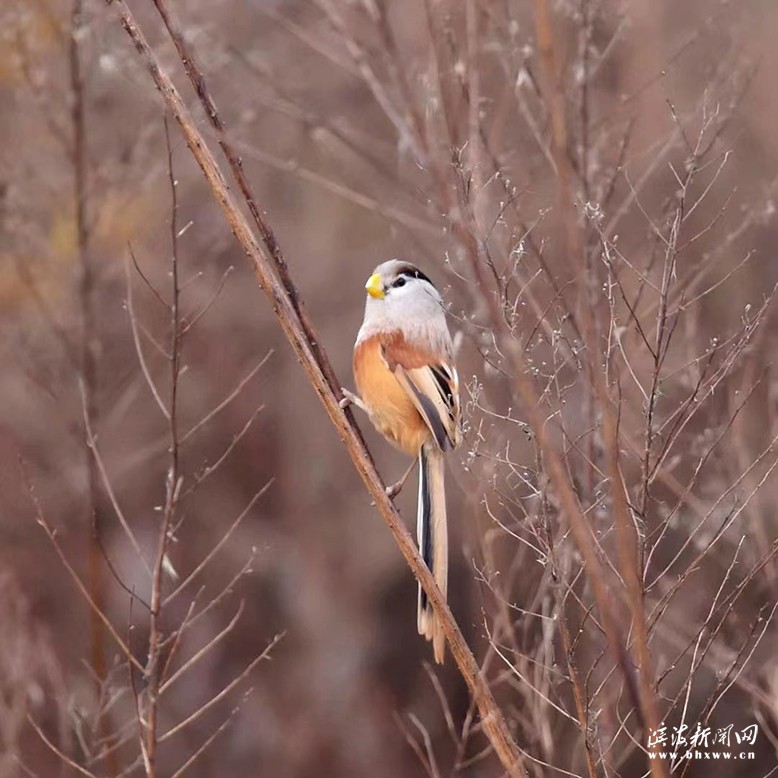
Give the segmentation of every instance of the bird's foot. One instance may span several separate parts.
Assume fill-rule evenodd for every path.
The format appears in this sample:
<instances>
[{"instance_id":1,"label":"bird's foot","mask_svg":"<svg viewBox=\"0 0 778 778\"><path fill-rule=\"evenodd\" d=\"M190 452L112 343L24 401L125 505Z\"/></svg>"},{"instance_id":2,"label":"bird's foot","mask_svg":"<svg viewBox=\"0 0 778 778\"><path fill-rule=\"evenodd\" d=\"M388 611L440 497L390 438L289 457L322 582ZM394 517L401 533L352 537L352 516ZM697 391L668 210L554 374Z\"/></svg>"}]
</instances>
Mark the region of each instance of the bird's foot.
<instances>
[{"instance_id":1,"label":"bird's foot","mask_svg":"<svg viewBox=\"0 0 778 778\"><path fill-rule=\"evenodd\" d=\"M392 485L385 487L385 491L389 499L392 500L400 493L404 484L404 480L401 480Z\"/></svg>"},{"instance_id":2,"label":"bird's foot","mask_svg":"<svg viewBox=\"0 0 778 778\"><path fill-rule=\"evenodd\" d=\"M341 390L343 397L339 402L340 408L344 410L350 406L355 405L367 413L368 412L367 408L359 396L358 396L347 389L342 387Z\"/></svg>"},{"instance_id":3,"label":"bird's foot","mask_svg":"<svg viewBox=\"0 0 778 778\"><path fill-rule=\"evenodd\" d=\"M410 466L401 478L401 479L394 484L386 487L385 490L389 499L393 499L399 494L408 478L415 466L415 462L410 465Z\"/></svg>"}]
</instances>

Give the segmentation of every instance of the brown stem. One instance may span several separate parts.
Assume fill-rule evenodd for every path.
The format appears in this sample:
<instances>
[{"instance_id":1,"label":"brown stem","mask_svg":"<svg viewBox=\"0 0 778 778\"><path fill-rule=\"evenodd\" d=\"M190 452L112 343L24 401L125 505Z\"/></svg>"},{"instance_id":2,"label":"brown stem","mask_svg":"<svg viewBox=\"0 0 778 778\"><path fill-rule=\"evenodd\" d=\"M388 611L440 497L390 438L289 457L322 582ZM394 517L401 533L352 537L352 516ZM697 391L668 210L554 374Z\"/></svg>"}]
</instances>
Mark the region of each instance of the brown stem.
<instances>
[{"instance_id":1,"label":"brown stem","mask_svg":"<svg viewBox=\"0 0 778 778\"><path fill-rule=\"evenodd\" d=\"M589 357L589 371L593 390L601 413L603 443L615 522L620 573L626 585L626 597L632 624L638 679L633 678L629 654L612 614L612 604L605 597L604 580L592 579L604 626L612 647L616 651L645 730L656 730L659 725L658 705L649 647L640 570L639 539L629 507L621 473L618 410L609 390L606 377L597 361L597 321L591 307L584 302L579 308L582 337ZM559 205L565 227L566 251L576 265L585 270L584 236L575 208L573 188L574 171L570 159L567 136L564 93L559 84L559 65L556 55L547 0L535 0L535 24L544 82L544 98L549 111L552 134L552 151L558 175ZM584 518L557 456L547 457L557 489L564 484L560 496L573 526L574 533L584 555L590 580L594 571L589 560L590 530L576 529L579 520ZM517 372L515 376L517 386L531 413L536 413L534 391L523 373ZM652 778L666 778L668 774L665 761L649 760ZM533 424L544 453L545 428L539 429Z\"/></svg>"},{"instance_id":2,"label":"brown stem","mask_svg":"<svg viewBox=\"0 0 778 778\"><path fill-rule=\"evenodd\" d=\"M180 293L179 279L177 182L174 176L172 147L168 122L165 118L165 135L169 184L171 192L171 210L170 229L172 253L171 279L172 289L172 299L169 307L170 319L170 344L169 353L170 387L168 422L169 432L169 462L166 480L166 497L162 523L160 527L156 559L153 570L150 615L150 625L147 675L149 702L148 722L145 730L147 775L151 778L156 775L156 756L158 741L159 698L162 692L161 640L160 622L163 602L162 595L163 575L166 561L170 530L174 522L180 493L179 458L180 439L178 426L177 405L182 341L184 334L179 305Z\"/></svg>"},{"instance_id":3,"label":"brown stem","mask_svg":"<svg viewBox=\"0 0 778 778\"><path fill-rule=\"evenodd\" d=\"M507 724L445 600L417 549L401 518L388 498L378 472L356 428L340 407L337 385L332 374L324 371L327 363L312 326L304 326L300 312L301 304L289 278L289 286L281 280L278 267L285 267L278 244L268 226L260 219L257 225L262 239L258 241L240 209L212 155L169 77L164 73L124 0L107 1L117 9L123 25L169 108L178 121L184 136L230 226L251 264L259 283L269 300L283 330L344 444L358 472L412 571L424 589L441 623L455 661L478 706L484 730L504 768L512 776L524 776L523 757L512 737ZM155 0L158 7L163 6L162 0Z\"/></svg>"},{"instance_id":4,"label":"brown stem","mask_svg":"<svg viewBox=\"0 0 778 778\"><path fill-rule=\"evenodd\" d=\"M582 736L589 778L597 778L597 773L591 739L588 731L589 717L589 705L586 695L586 691L581 681L574 655L575 648L571 640L566 616L564 612L564 603L561 604L558 619L558 623L573 693L577 716Z\"/></svg>"},{"instance_id":5,"label":"brown stem","mask_svg":"<svg viewBox=\"0 0 778 778\"><path fill-rule=\"evenodd\" d=\"M271 260L270 265L276 272L297 314L309 344L333 392L338 395L340 387L328 357L320 346L311 320L295 285L292 280L284 257L272 231L261 214L249 182L243 170L242 161L227 138L225 125L218 111L194 52L186 42L177 19L164 0L153 0L175 47L183 66L212 126L216 131L218 143L224 153L233 176L239 188ZM353 420L350 409L347 413L349 419Z\"/></svg>"}]
</instances>

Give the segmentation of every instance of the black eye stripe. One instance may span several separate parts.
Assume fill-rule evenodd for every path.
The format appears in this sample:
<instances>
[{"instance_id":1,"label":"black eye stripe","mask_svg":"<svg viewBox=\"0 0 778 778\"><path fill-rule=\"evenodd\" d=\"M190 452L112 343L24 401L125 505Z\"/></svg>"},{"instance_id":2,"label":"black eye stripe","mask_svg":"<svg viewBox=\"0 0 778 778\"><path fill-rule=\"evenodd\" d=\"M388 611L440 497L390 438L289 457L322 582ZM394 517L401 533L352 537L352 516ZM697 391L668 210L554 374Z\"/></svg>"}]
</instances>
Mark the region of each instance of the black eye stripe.
<instances>
[{"instance_id":1,"label":"black eye stripe","mask_svg":"<svg viewBox=\"0 0 778 778\"><path fill-rule=\"evenodd\" d=\"M394 287L399 286L403 286L407 280L414 278L425 281L431 285L433 284L428 277L418 269L412 270L405 270L399 273L397 278L392 285Z\"/></svg>"},{"instance_id":2,"label":"black eye stripe","mask_svg":"<svg viewBox=\"0 0 778 778\"><path fill-rule=\"evenodd\" d=\"M408 274L418 279L425 281L431 285L433 284L428 277L423 273L417 269Z\"/></svg>"}]
</instances>

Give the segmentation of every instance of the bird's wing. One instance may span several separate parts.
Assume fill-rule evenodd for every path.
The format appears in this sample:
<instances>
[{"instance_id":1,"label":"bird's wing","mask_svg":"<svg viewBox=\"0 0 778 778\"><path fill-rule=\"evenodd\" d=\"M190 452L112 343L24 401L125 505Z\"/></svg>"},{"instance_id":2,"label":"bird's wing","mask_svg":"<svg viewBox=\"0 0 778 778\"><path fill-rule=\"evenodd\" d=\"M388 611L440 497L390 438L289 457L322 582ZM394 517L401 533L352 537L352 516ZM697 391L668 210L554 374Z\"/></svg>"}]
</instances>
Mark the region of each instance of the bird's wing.
<instances>
[{"instance_id":1,"label":"bird's wing","mask_svg":"<svg viewBox=\"0 0 778 778\"><path fill-rule=\"evenodd\" d=\"M443 451L454 448L460 443L461 433L459 426L460 412L458 389L458 376L451 359L450 348L446 348L442 358L430 349L408 342L401 333L394 333L382 341L382 354L388 366L412 401L430 430L439 448Z\"/></svg>"}]
</instances>

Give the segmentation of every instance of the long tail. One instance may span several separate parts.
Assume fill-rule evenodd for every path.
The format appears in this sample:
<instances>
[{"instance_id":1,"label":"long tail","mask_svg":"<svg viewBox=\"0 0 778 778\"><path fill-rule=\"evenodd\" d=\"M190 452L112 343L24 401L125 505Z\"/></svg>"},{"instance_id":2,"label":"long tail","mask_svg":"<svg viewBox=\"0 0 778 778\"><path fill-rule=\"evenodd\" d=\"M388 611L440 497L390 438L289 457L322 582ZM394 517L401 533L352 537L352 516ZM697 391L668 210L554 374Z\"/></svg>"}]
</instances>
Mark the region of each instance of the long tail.
<instances>
[{"instance_id":1,"label":"long tail","mask_svg":"<svg viewBox=\"0 0 778 778\"><path fill-rule=\"evenodd\" d=\"M434 577L445 598L447 593L448 567L448 543L443 454L432 442L422 445L419 456L419 491L417 525L417 537L421 555ZM424 591L419 586L417 621L419 634L423 635L433 643L433 649L436 662L442 663L445 655L445 638L441 625L430 604Z\"/></svg>"}]
</instances>

